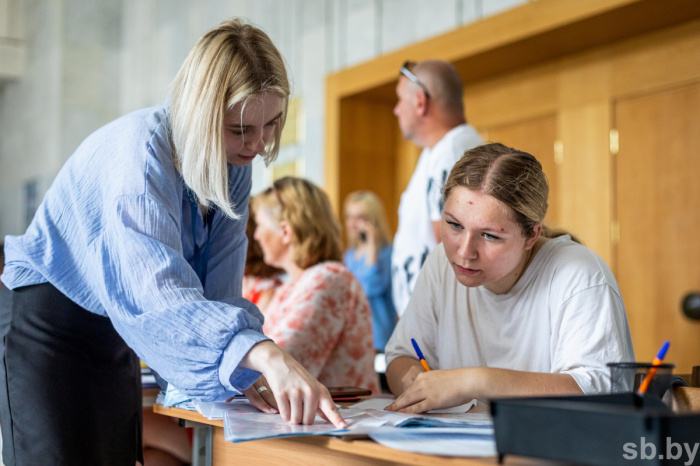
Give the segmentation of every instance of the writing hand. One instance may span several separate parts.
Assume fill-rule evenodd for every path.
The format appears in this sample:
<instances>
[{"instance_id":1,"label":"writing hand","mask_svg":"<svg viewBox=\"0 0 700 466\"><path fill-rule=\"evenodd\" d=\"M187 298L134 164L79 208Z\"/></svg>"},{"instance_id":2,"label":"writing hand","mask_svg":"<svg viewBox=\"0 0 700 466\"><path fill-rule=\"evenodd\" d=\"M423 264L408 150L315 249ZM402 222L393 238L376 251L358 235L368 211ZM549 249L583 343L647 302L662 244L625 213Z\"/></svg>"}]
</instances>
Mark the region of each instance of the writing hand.
<instances>
[{"instance_id":1,"label":"writing hand","mask_svg":"<svg viewBox=\"0 0 700 466\"><path fill-rule=\"evenodd\" d=\"M474 397L469 385L468 369L458 369L456 370L433 370L429 372L421 372L416 375L412 384L391 404L384 409L392 411L399 411L409 413L422 413L434 409L448 408L461 405L471 401Z\"/></svg>"},{"instance_id":2,"label":"writing hand","mask_svg":"<svg viewBox=\"0 0 700 466\"><path fill-rule=\"evenodd\" d=\"M404 391L410 387L413 383L418 375L426 372L421 366L411 366L404 375L401 379L401 383L403 384Z\"/></svg>"}]
</instances>

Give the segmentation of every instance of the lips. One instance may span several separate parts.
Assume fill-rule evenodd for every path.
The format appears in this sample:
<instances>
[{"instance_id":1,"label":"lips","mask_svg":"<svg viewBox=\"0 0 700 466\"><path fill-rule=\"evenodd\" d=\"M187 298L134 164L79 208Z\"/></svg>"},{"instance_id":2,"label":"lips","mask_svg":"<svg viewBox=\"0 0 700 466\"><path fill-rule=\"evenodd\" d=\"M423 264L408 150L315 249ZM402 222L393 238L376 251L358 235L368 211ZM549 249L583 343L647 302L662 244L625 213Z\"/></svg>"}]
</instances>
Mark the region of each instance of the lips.
<instances>
[{"instance_id":1,"label":"lips","mask_svg":"<svg viewBox=\"0 0 700 466\"><path fill-rule=\"evenodd\" d=\"M480 272L480 271L481 270L462 267L456 264L455 263L455 267L461 274L468 275L474 275Z\"/></svg>"}]
</instances>

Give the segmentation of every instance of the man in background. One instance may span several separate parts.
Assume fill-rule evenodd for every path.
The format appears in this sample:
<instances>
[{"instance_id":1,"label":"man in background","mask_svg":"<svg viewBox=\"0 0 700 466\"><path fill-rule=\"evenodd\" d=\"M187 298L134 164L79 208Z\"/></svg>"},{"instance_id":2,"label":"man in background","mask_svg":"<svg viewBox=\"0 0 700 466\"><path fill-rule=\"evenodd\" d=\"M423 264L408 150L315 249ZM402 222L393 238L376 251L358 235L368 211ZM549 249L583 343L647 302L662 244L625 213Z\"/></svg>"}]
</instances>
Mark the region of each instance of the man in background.
<instances>
[{"instance_id":1,"label":"man in background","mask_svg":"<svg viewBox=\"0 0 700 466\"><path fill-rule=\"evenodd\" d=\"M461 79L455 67L450 63L439 60L428 60L417 63L406 62L401 69L396 91L398 101L394 109L403 137L423 148L418 163L407 188L402 195L399 208L399 223L393 245L392 262L392 276L393 298L397 313L401 315L406 307L422 265L429 253L440 241L440 223L443 205L441 190L453 166L465 151L483 143L475 129L466 123L463 101L463 89Z\"/></svg>"}]
</instances>

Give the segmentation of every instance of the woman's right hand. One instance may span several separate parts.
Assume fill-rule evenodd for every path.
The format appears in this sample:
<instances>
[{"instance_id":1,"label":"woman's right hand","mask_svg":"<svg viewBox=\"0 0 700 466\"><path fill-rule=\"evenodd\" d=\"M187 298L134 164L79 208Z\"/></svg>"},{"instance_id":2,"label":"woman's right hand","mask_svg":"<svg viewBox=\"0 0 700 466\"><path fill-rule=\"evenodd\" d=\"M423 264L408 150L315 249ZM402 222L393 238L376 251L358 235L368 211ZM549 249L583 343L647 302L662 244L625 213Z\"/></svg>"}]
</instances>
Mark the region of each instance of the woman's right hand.
<instances>
[{"instance_id":1,"label":"woman's right hand","mask_svg":"<svg viewBox=\"0 0 700 466\"><path fill-rule=\"evenodd\" d=\"M262 372L270 389L274 395L278 410L285 421L296 424L312 424L317 413L340 429L348 427L338 411L326 387L319 382L298 362L288 353L269 339L253 346L242 361L242 366Z\"/></svg>"},{"instance_id":2,"label":"woman's right hand","mask_svg":"<svg viewBox=\"0 0 700 466\"><path fill-rule=\"evenodd\" d=\"M449 408L467 403L475 397L470 382L474 378L469 376L471 367L462 369L422 371L417 374L410 386L385 409L391 411L398 411L408 413L422 413L434 409Z\"/></svg>"}]
</instances>

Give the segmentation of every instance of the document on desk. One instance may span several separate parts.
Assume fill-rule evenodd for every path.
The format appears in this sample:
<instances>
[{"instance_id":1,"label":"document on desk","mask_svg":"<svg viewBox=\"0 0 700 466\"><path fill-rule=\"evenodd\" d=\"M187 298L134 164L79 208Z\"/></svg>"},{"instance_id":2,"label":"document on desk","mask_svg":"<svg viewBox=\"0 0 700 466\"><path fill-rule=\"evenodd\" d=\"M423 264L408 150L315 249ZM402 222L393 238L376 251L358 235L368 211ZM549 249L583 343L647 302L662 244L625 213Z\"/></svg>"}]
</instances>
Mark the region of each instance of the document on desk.
<instances>
[{"instance_id":1,"label":"document on desk","mask_svg":"<svg viewBox=\"0 0 700 466\"><path fill-rule=\"evenodd\" d=\"M418 453L448 456L495 456L497 452L493 430L489 433L483 433L467 428L449 428L432 427L428 428L404 428L384 430L369 434L369 437L378 443L391 448Z\"/></svg>"},{"instance_id":2,"label":"document on desk","mask_svg":"<svg viewBox=\"0 0 700 466\"><path fill-rule=\"evenodd\" d=\"M225 439L234 443L269 438L315 435L367 435L374 440L389 447L407 451L454 456L488 456L496 454L493 425L488 413L439 413L413 414L385 411L384 409L392 400L372 398L349 407L340 407L340 412L348 424L348 429L338 430L329 422L317 417L313 425L295 425L285 422L279 415L262 413L245 400L239 403L228 403L223 414ZM211 415L221 407L217 405L211 413L205 406L199 406L201 412Z\"/></svg>"},{"instance_id":3,"label":"document on desk","mask_svg":"<svg viewBox=\"0 0 700 466\"><path fill-rule=\"evenodd\" d=\"M328 422L317 416L313 425L295 425L284 421L280 415L263 413L241 413L232 408L223 415L225 440L235 443L260 439L285 437L336 434L345 431L337 428L332 423Z\"/></svg>"},{"instance_id":4,"label":"document on desk","mask_svg":"<svg viewBox=\"0 0 700 466\"><path fill-rule=\"evenodd\" d=\"M382 410L392 401L379 398L372 398L340 410L341 414L345 417L349 425L347 432L340 435L364 433L376 442L388 447L405 451L437 455L460 456L496 456L496 447L492 420L488 412L464 413L465 409L456 409L451 412L431 412L423 414L409 414Z\"/></svg>"},{"instance_id":5,"label":"document on desk","mask_svg":"<svg viewBox=\"0 0 700 466\"><path fill-rule=\"evenodd\" d=\"M196 410L205 417L210 420L222 420L226 411L233 409L236 413L259 413L261 412L246 399L235 399L228 402L207 402L194 399L192 402Z\"/></svg>"},{"instance_id":6,"label":"document on desk","mask_svg":"<svg viewBox=\"0 0 700 466\"><path fill-rule=\"evenodd\" d=\"M488 412L471 413L455 409L430 411L423 414L413 414L389 411L383 409L392 401L385 398L370 398L341 410L341 414L345 417L350 413L354 414L358 412L371 413L374 417L386 420L386 425L398 427L484 427L492 429L494 424ZM471 403L462 406L473 405Z\"/></svg>"}]
</instances>

